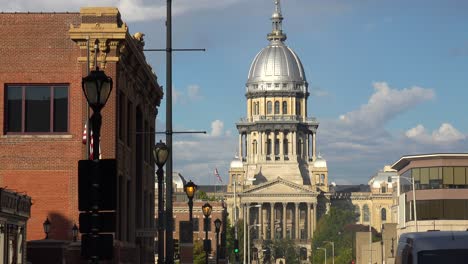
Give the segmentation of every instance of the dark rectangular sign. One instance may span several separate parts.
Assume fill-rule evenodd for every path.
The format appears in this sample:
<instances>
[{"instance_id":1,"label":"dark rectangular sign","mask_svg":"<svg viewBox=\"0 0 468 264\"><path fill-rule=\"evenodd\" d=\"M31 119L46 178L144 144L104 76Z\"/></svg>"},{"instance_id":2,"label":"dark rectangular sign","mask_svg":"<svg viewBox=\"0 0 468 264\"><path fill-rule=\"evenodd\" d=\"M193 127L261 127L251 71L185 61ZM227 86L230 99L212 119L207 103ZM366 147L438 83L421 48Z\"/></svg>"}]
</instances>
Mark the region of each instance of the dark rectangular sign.
<instances>
[{"instance_id":1,"label":"dark rectangular sign","mask_svg":"<svg viewBox=\"0 0 468 264\"><path fill-rule=\"evenodd\" d=\"M92 233L91 227L94 219L96 224L97 232L115 232L116 226L116 212L100 212L95 216L93 216L92 213L80 213L79 218L79 229L80 233Z\"/></svg>"},{"instance_id":2,"label":"dark rectangular sign","mask_svg":"<svg viewBox=\"0 0 468 264\"><path fill-rule=\"evenodd\" d=\"M79 211L91 211L95 207L99 210L116 210L117 190L117 176L116 159L104 159L102 160L80 160L78 163L78 187L79 207Z\"/></svg>"}]
</instances>

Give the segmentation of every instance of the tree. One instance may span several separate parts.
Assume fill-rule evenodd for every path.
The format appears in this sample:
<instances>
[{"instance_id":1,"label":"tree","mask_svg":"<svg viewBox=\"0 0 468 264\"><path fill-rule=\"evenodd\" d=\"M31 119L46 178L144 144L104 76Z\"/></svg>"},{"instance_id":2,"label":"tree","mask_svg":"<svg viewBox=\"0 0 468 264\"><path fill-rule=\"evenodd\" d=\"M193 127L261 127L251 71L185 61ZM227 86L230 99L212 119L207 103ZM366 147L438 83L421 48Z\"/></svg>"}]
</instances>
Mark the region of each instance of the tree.
<instances>
[{"instance_id":1,"label":"tree","mask_svg":"<svg viewBox=\"0 0 468 264\"><path fill-rule=\"evenodd\" d=\"M235 263L234 245L235 235L235 228L228 220L227 227L227 238L226 236L227 244L227 252L228 258L230 261L230 263ZM239 251L239 257L242 262L243 256L243 220L241 219L239 220L238 221L238 231Z\"/></svg>"},{"instance_id":2,"label":"tree","mask_svg":"<svg viewBox=\"0 0 468 264\"><path fill-rule=\"evenodd\" d=\"M285 258L287 264L299 264L299 248L295 245L294 241L288 238L285 239L276 239L272 241L270 245L265 245L266 248L270 248L271 256L272 254L273 259L281 258Z\"/></svg>"},{"instance_id":3,"label":"tree","mask_svg":"<svg viewBox=\"0 0 468 264\"><path fill-rule=\"evenodd\" d=\"M196 240L195 242L194 240L193 253L193 258L194 264L204 264L205 262L205 252L203 246L203 242L200 240Z\"/></svg>"}]
</instances>

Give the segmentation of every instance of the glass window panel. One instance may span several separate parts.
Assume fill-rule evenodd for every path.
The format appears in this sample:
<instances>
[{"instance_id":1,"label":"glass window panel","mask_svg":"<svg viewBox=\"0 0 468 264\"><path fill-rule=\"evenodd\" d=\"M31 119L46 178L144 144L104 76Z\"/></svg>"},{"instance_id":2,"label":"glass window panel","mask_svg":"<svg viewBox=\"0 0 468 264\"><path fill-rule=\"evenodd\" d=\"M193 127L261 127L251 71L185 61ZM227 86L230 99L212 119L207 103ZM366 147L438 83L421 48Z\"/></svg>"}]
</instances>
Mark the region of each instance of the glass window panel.
<instances>
[{"instance_id":1,"label":"glass window panel","mask_svg":"<svg viewBox=\"0 0 468 264\"><path fill-rule=\"evenodd\" d=\"M369 208L367 204L363 206L363 221L365 222L369 222L370 216Z\"/></svg>"},{"instance_id":2,"label":"glass window panel","mask_svg":"<svg viewBox=\"0 0 468 264\"><path fill-rule=\"evenodd\" d=\"M54 110L53 108L54 114L54 128L53 132L64 132L68 131L68 88L66 87L55 87L54 90Z\"/></svg>"},{"instance_id":3,"label":"glass window panel","mask_svg":"<svg viewBox=\"0 0 468 264\"><path fill-rule=\"evenodd\" d=\"M285 101L283 101L283 107L282 112L283 114L287 114L287 102Z\"/></svg>"},{"instance_id":4,"label":"glass window panel","mask_svg":"<svg viewBox=\"0 0 468 264\"><path fill-rule=\"evenodd\" d=\"M50 109L50 87L26 87L26 91L25 110L26 114L25 119L25 132L50 132L50 120L51 116Z\"/></svg>"},{"instance_id":5,"label":"glass window panel","mask_svg":"<svg viewBox=\"0 0 468 264\"><path fill-rule=\"evenodd\" d=\"M271 114L272 112L272 103L273 102L269 101L267 103L267 114Z\"/></svg>"},{"instance_id":6,"label":"glass window panel","mask_svg":"<svg viewBox=\"0 0 468 264\"><path fill-rule=\"evenodd\" d=\"M276 101L275 104L275 114L279 114L280 110L280 105L279 101Z\"/></svg>"},{"instance_id":7,"label":"glass window panel","mask_svg":"<svg viewBox=\"0 0 468 264\"><path fill-rule=\"evenodd\" d=\"M443 170L443 184L453 184L453 167L444 167Z\"/></svg>"},{"instance_id":8,"label":"glass window panel","mask_svg":"<svg viewBox=\"0 0 468 264\"><path fill-rule=\"evenodd\" d=\"M438 179L439 177L439 167L433 167L429 169L430 179L433 180Z\"/></svg>"},{"instance_id":9,"label":"glass window panel","mask_svg":"<svg viewBox=\"0 0 468 264\"><path fill-rule=\"evenodd\" d=\"M7 110L6 108L7 113L6 118L7 125L6 130L8 132L21 132L22 116L22 87L7 87Z\"/></svg>"},{"instance_id":10,"label":"glass window panel","mask_svg":"<svg viewBox=\"0 0 468 264\"><path fill-rule=\"evenodd\" d=\"M429 168L421 168L419 178L421 184L429 184ZM415 180L417 180L416 178Z\"/></svg>"},{"instance_id":11,"label":"glass window panel","mask_svg":"<svg viewBox=\"0 0 468 264\"><path fill-rule=\"evenodd\" d=\"M443 200L444 212L444 219L455 219L459 220L465 218L465 213L463 209L465 208L465 201L463 200Z\"/></svg>"},{"instance_id":12,"label":"glass window panel","mask_svg":"<svg viewBox=\"0 0 468 264\"><path fill-rule=\"evenodd\" d=\"M421 170L425 168L419 169L421 168L415 168L413 169L412 170L412 175L415 179L415 181L420 181Z\"/></svg>"},{"instance_id":13,"label":"glass window panel","mask_svg":"<svg viewBox=\"0 0 468 264\"><path fill-rule=\"evenodd\" d=\"M454 170L454 184L461 185L467 184L465 182L465 168L463 167L455 167Z\"/></svg>"}]
</instances>

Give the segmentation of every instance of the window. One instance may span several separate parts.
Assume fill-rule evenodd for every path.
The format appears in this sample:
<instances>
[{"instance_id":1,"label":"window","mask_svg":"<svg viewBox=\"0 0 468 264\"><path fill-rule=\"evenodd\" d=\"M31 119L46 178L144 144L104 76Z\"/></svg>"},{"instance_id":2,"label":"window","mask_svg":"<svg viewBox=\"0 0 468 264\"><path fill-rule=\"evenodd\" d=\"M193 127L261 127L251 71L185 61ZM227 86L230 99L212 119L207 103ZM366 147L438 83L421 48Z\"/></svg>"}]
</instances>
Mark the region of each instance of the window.
<instances>
[{"instance_id":1,"label":"window","mask_svg":"<svg viewBox=\"0 0 468 264\"><path fill-rule=\"evenodd\" d=\"M285 114L283 115L287 114L287 102L285 101L283 101L282 106L282 114Z\"/></svg>"},{"instance_id":2,"label":"window","mask_svg":"<svg viewBox=\"0 0 468 264\"><path fill-rule=\"evenodd\" d=\"M355 205L354 210L357 221L360 222L360 216L361 214L359 205Z\"/></svg>"},{"instance_id":3,"label":"window","mask_svg":"<svg viewBox=\"0 0 468 264\"><path fill-rule=\"evenodd\" d=\"M127 136L127 146L129 146L131 145L132 125L133 105L131 101L129 100L128 99L127 106L127 132L126 130Z\"/></svg>"},{"instance_id":4,"label":"window","mask_svg":"<svg viewBox=\"0 0 468 264\"><path fill-rule=\"evenodd\" d=\"M280 110L280 105L279 101L275 101L275 114L279 114Z\"/></svg>"},{"instance_id":5,"label":"window","mask_svg":"<svg viewBox=\"0 0 468 264\"><path fill-rule=\"evenodd\" d=\"M296 115L301 115L301 105L300 101L296 101Z\"/></svg>"},{"instance_id":6,"label":"window","mask_svg":"<svg viewBox=\"0 0 468 264\"><path fill-rule=\"evenodd\" d=\"M369 210L369 206L367 204L363 206L363 221L365 222L369 222L370 216Z\"/></svg>"},{"instance_id":7,"label":"window","mask_svg":"<svg viewBox=\"0 0 468 264\"><path fill-rule=\"evenodd\" d=\"M193 227L193 232L198 232L199 230L199 220L198 218L194 218L192 219Z\"/></svg>"},{"instance_id":8,"label":"window","mask_svg":"<svg viewBox=\"0 0 468 264\"><path fill-rule=\"evenodd\" d=\"M123 93L119 91L118 96L119 100L118 111L119 131L119 138L120 140L124 140L125 126L124 127L125 118L124 120L125 114L124 116L125 111L124 106L125 108L125 97Z\"/></svg>"},{"instance_id":9,"label":"window","mask_svg":"<svg viewBox=\"0 0 468 264\"><path fill-rule=\"evenodd\" d=\"M267 114L272 114L272 103L273 102L269 101L267 103Z\"/></svg>"},{"instance_id":10,"label":"window","mask_svg":"<svg viewBox=\"0 0 468 264\"><path fill-rule=\"evenodd\" d=\"M280 84L279 83L275 83L275 88L279 88L280 86Z\"/></svg>"},{"instance_id":11,"label":"window","mask_svg":"<svg viewBox=\"0 0 468 264\"><path fill-rule=\"evenodd\" d=\"M285 83L282 84L283 89L287 88L287 84Z\"/></svg>"},{"instance_id":12,"label":"window","mask_svg":"<svg viewBox=\"0 0 468 264\"><path fill-rule=\"evenodd\" d=\"M24 133L35 133L40 132L44 133L68 132L68 86L62 85L53 86L45 85L35 85L33 86L8 86L6 89L5 104L6 102L6 111L5 116L6 122L5 133L13 132Z\"/></svg>"},{"instance_id":13,"label":"window","mask_svg":"<svg viewBox=\"0 0 468 264\"><path fill-rule=\"evenodd\" d=\"M381 219L382 221L386 221L387 219L386 213L386 209L384 208L382 208L381 211Z\"/></svg>"}]
</instances>

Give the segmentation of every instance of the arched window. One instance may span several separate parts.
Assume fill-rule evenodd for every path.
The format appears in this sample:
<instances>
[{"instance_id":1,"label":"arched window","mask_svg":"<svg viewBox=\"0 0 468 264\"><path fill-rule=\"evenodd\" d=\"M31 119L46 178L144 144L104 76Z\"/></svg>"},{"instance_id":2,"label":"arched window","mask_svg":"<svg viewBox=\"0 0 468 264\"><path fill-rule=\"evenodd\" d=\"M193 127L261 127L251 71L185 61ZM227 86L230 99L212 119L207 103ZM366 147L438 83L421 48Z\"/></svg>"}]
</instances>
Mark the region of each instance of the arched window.
<instances>
[{"instance_id":1,"label":"arched window","mask_svg":"<svg viewBox=\"0 0 468 264\"><path fill-rule=\"evenodd\" d=\"M282 106L282 113L283 115L287 114L287 102L285 101L283 101Z\"/></svg>"},{"instance_id":2,"label":"arched window","mask_svg":"<svg viewBox=\"0 0 468 264\"><path fill-rule=\"evenodd\" d=\"M257 140L253 140L253 154L256 155L257 153Z\"/></svg>"},{"instance_id":3,"label":"arched window","mask_svg":"<svg viewBox=\"0 0 468 264\"><path fill-rule=\"evenodd\" d=\"M320 180L321 184L325 184L325 175L323 174L320 175Z\"/></svg>"},{"instance_id":4,"label":"arched window","mask_svg":"<svg viewBox=\"0 0 468 264\"><path fill-rule=\"evenodd\" d=\"M300 101L296 101L296 115L301 115L301 105Z\"/></svg>"},{"instance_id":5,"label":"arched window","mask_svg":"<svg viewBox=\"0 0 468 264\"><path fill-rule=\"evenodd\" d=\"M365 222L369 222L370 216L369 207L367 204L363 206L363 221Z\"/></svg>"},{"instance_id":6,"label":"arched window","mask_svg":"<svg viewBox=\"0 0 468 264\"><path fill-rule=\"evenodd\" d=\"M386 209L384 208L382 208L381 211L381 219L382 221L386 221L387 219L386 213Z\"/></svg>"},{"instance_id":7,"label":"arched window","mask_svg":"<svg viewBox=\"0 0 468 264\"><path fill-rule=\"evenodd\" d=\"M357 221L358 222L360 222L361 214L359 205L355 205L354 208L355 206L355 210L354 210Z\"/></svg>"},{"instance_id":8,"label":"arched window","mask_svg":"<svg viewBox=\"0 0 468 264\"><path fill-rule=\"evenodd\" d=\"M280 110L280 105L279 101L275 101L275 114L279 114Z\"/></svg>"},{"instance_id":9,"label":"arched window","mask_svg":"<svg viewBox=\"0 0 468 264\"><path fill-rule=\"evenodd\" d=\"M267 103L267 114L272 114L272 103L273 102L269 101Z\"/></svg>"}]
</instances>

